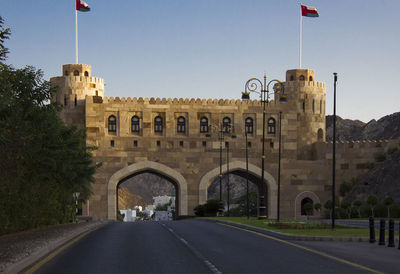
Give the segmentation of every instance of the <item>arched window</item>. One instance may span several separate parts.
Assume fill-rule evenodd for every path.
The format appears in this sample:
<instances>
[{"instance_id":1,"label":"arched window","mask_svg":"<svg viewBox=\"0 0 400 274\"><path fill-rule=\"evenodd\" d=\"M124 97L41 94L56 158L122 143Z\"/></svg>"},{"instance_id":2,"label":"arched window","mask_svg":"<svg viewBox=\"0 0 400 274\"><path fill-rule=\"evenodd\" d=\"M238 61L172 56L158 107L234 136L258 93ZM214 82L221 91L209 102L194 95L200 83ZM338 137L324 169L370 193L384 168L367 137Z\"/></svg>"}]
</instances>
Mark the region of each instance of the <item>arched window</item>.
<instances>
[{"instance_id":1,"label":"arched window","mask_svg":"<svg viewBox=\"0 0 400 274\"><path fill-rule=\"evenodd\" d=\"M200 132L203 133L208 133L209 129L208 124L208 118L204 117L201 117L200 120Z\"/></svg>"},{"instance_id":2,"label":"arched window","mask_svg":"<svg viewBox=\"0 0 400 274\"><path fill-rule=\"evenodd\" d=\"M303 75L302 74L299 78L300 81L305 81L305 76Z\"/></svg>"},{"instance_id":3,"label":"arched window","mask_svg":"<svg viewBox=\"0 0 400 274\"><path fill-rule=\"evenodd\" d=\"M222 123L223 128L223 132L225 133L229 133L230 131L231 123L231 119L228 117L224 117L223 120L223 125Z\"/></svg>"},{"instance_id":4,"label":"arched window","mask_svg":"<svg viewBox=\"0 0 400 274\"><path fill-rule=\"evenodd\" d=\"M160 116L156 116L158 117L155 117L154 122L154 132L157 133L162 133L163 131L163 122L161 117Z\"/></svg>"},{"instance_id":5,"label":"arched window","mask_svg":"<svg viewBox=\"0 0 400 274\"><path fill-rule=\"evenodd\" d=\"M290 81L294 81L294 76L292 74L290 77Z\"/></svg>"},{"instance_id":6,"label":"arched window","mask_svg":"<svg viewBox=\"0 0 400 274\"><path fill-rule=\"evenodd\" d=\"M253 119L249 117L245 119L245 132L249 134L252 134L253 132Z\"/></svg>"},{"instance_id":7,"label":"arched window","mask_svg":"<svg viewBox=\"0 0 400 274\"><path fill-rule=\"evenodd\" d=\"M311 76L309 76L309 81L313 81L313 77Z\"/></svg>"},{"instance_id":8,"label":"arched window","mask_svg":"<svg viewBox=\"0 0 400 274\"><path fill-rule=\"evenodd\" d=\"M64 73L65 76L69 76L69 71L67 69Z\"/></svg>"},{"instance_id":9,"label":"arched window","mask_svg":"<svg viewBox=\"0 0 400 274\"><path fill-rule=\"evenodd\" d=\"M320 114L322 114L322 100L320 100Z\"/></svg>"},{"instance_id":10,"label":"arched window","mask_svg":"<svg viewBox=\"0 0 400 274\"><path fill-rule=\"evenodd\" d=\"M116 131L116 126L117 128L116 124L117 120L116 122L116 117L114 115L110 115L108 118L108 132L112 132L115 133Z\"/></svg>"},{"instance_id":11,"label":"arched window","mask_svg":"<svg viewBox=\"0 0 400 274\"><path fill-rule=\"evenodd\" d=\"M74 104L76 107L77 105L77 95L75 93Z\"/></svg>"},{"instance_id":12,"label":"arched window","mask_svg":"<svg viewBox=\"0 0 400 274\"><path fill-rule=\"evenodd\" d=\"M301 215L305 215L312 216L313 214L313 207L314 207L312 199L308 198L304 198L301 202ZM307 207L309 206L305 206L307 204L311 204L311 205L308 209Z\"/></svg>"},{"instance_id":13,"label":"arched window","mask_svg":"<svg viewBox=\"0 0 400 274\"><path fill-rule=\"evenodd\" d=\"M74 76L79 76L79 71L77 70L74 71Z\"/></svg>"},{"instance_id":14,"label":"arched window","mask_svg":"<svg viewBox=\"0 0 400 274\"><path fill-rule=\"evenodd\" d=\"M315 101L313 98L312 105L312 110L314 114L315 112Z\"/></svg>"},{"instance_id":15,"label":"arched window","mask_svg":"<svg viewBox=\"0 0 400 274\"><path fill-rule=\"evenodd\" d=\"M303 100L302 105L303 112L305 112L305 100Z\"/></svg>"},{"instance_id":16,"label":"arched window","mask_svg":"<svg viewBox=\"0 0 400 274\"><path fill-rule=\"evenodd\" d=\"M271 134L275 134L276 130L276 122L274 118L269 118L268 121L268 133Z\"/></svg>"},{"instance_id":17,"label":"arched window","mask_svg":"<svg viewBox=\"0 0 400 274\"><path fill-rule=\"evenodd\" d=\"M318 140L321 141L322 141L323 137L323 131L320 127L320 129L318 129L317 134Z\"/></svg>"},{"instance_id":18,"label":"arched window","mask_svg":"<svg viewBox=\"0 0 400 274\"><path fill-rule=\"evenodd\" d=\"M140 121L139 117L135 115L131 119L131 131L134 133L139 133L140 131Z\"/></svg>"},{"instance_id":19,"label":"arched window","mask_svg":"<svg viewBox=\"0 0 400 274\"><path fill-rule=\"evenodd\" d=\"M181 117L178 117L177 122L177 132L180 133L185 133L186 131L186 120L183 116L179 116Z\"/></svg>"},{"instance_id":20,"label":"arched window","mask_svg":"<svg viewBox=\"0 0 400 274\"><path fill-rule=\"evenodd\" d=\"M84 74L84 76L89 76L89 75L88 71L85 71Z\"/></svg>"}]
</instances>

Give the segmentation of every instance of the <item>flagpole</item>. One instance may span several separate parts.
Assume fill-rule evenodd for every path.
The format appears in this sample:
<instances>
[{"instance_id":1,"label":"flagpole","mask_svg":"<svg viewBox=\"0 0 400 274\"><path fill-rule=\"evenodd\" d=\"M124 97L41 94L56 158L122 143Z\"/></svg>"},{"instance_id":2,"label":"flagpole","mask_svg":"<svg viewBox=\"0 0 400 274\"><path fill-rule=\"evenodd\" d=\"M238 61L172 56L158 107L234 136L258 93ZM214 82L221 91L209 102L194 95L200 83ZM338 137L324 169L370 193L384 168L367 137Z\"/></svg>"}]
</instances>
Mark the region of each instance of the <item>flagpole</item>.
<instances>
[{"instance_id":1,"label":"flagpole","mask_svg":"<svg viewBox=\"0 0 400 274\"><path fill-rule=\"evenodd\" d=\"M75 10L75 51L76 49L75 63L78 64L78 13L76 9Z\"/></svg>"},{"instance_id":2,"label":"flagpole","mask_svg":"<svg viewBox=\"0 0 400 274\"><path fill-rule=\"evenodd\" d=\"M302 66L302 19L303 15L302 17L302 11L300 7L300 23L299 40L299 66L300 70Z\"/></svg>"}]
</instances>

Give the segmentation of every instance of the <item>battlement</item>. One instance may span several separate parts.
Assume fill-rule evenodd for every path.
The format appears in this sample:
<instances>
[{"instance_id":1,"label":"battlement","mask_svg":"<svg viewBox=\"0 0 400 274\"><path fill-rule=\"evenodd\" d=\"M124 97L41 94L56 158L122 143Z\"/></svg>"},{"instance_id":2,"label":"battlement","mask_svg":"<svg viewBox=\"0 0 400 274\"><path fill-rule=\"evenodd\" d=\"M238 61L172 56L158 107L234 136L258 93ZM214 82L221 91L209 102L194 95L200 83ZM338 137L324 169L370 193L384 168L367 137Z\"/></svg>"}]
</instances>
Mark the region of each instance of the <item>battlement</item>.
<instances>
[{"instance_id":1,"label":"battlement","mask_svg":"<svg viewBox=\"0 0 400 274\"><path fill-rule=\"evenodd\" d=\"M367 150L377 148L388 148L392 146L397 146L400 142L400 138L396 138L398 139L378 140L371 140L349 141L336 141L336 149L339 151L343 151L356 150L360 149ZM333 146L333 141L329 141L327 142L320 142L317 144L321 147L325 147L329 149Z\"/></svg>"},{"instance_id":2,"label":"battlement","mask_svg":"<svg viewBox=\"0 0 400 274\"><path fill-rule=\"evenodd\" d=\"M53 77L52 76L51 81L56 81L60 79L68 79L66 80L70 83L75 82L90 83L94 83L104 85L104 79L96 77L77 76L56 76L58 77Z\"/></svg>"},{"instance_id":3,"label":"battlement","mask_svg":"<svg viewBox=\"0 0 400 274\"><path fill-rule=\"evenodd\" d=\"M240 105L258 106L261 105L260 100L252 100L244 101L240 99L219 99L181 98L158 98L150 97L152 98L144 97L146 98L140 97L126 97L103 97L103 103L118 103L149 104L182 105L217 105L235 106ZM280 104L279 101L270 100L268 104L271 105ZM91 97L89 96L87 100Z\"/></svg>"},{"instance_id":4,"label":"battlement","mask_svg":"<svg viewBox=\"0 0 400 274\"><path fill-rule=\"evenodd\" d=\"M308 81L289 81L284 83L285 87L285 88L294 87L314 87L321 88L325 89L326 88L326 84L322 82Z\"/></svg>"}]
</instances>

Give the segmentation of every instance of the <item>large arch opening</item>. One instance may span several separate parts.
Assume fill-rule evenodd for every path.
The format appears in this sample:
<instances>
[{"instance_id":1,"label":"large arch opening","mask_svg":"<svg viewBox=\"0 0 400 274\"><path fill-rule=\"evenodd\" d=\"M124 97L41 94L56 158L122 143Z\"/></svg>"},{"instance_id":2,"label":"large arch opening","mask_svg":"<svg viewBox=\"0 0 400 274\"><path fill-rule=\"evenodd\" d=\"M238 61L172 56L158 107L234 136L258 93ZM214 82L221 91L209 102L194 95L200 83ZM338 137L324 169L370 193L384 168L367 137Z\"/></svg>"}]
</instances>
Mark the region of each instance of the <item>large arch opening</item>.
<instances>
[{"instance_id":1,"label":"large arch opening","mask_svg":"<svg viewBox=\"0 0 400 274\"><path fill-rule=\"evenodd\" d=\"M277 214L277 185L275 180L271 174L264 170L264 186L265 192L264 194L267 206L268 218L276 218ZM199 186L199 204L203 204L207 202L208 198L208 189L212 184L215 180L219 186L219 180L220 167L218 166L205 174L201 179ZM248 175L249 180L249 184L255 185L255 190L256 188L259 195L261 192L261 168L249 163L249 171ZM242 178L246 179L246 162L236 161L229 164L229 173ZM222 167L222 173L225 174L227 173L227 166L225 163ZM217 191L216 198L219 199L219 193ZM223 189L227 186L223 185ZM219 187L218 185L217 190L219 191Z\"/></svg>"},{"instance_id":2,"label":"large arch opening","mask_svg":"<svg viewBox=\"0 0 400 274\"><path fill-rule=\"evenodd\" d=\"M126 188L132 180L131 179L137 176L143 176L143 174L155 176L159 177L167 181L173 185L176 199L176 215L187 215L187 183L183 176L178 172L165 165L156 162L146 161L133 164L122 169L113 174L110 179L108 185L108 219L113 220L117 220L118 202L118 188Z\"/></svg>"}]
</instances>

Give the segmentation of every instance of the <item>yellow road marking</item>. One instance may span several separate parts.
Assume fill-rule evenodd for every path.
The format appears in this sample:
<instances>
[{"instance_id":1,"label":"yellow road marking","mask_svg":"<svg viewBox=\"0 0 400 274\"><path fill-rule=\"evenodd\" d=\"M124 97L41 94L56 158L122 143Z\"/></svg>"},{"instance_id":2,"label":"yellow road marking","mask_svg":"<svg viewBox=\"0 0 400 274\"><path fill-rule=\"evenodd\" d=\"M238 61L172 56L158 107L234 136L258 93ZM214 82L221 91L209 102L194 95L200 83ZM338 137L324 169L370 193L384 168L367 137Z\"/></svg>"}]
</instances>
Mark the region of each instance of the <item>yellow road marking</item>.
<instances>
[{"instance_id":1,"label":"yellow road marking","mask_svg":"<svg viewBox=\"0 0 400 274\"><path fill-rule=\"evenodd\" d=\"M383 272L364 266L345 260L326 253L309 248L284 240L271 236L267 235L257 232L242 228L241 228L227 224L219 223L217 221L217 224L226 226L234 228L248 232L264 237L270 239L290 245L307 251L313 253L317 254L321 256L329 258L333 260L341 262L363 270L370 271L368 272L383 274Z\"/></svg>"},{"instance_id":2,"label":"yellow road marking","mask_svg":"<svg viewBox=\"0 0 400 274\"><path fill-rule=\"evenodd\" d=\"M94 230L90 230L83 233L72 240L70 242L66 243L54 251L47 255L47 256L36 263L34 265L24 272L26 274L31 274L38 270L41 267L56 256L57 255L70 246L84 237L91 232L95 231Z\"/></svg>"}]
</instances>

